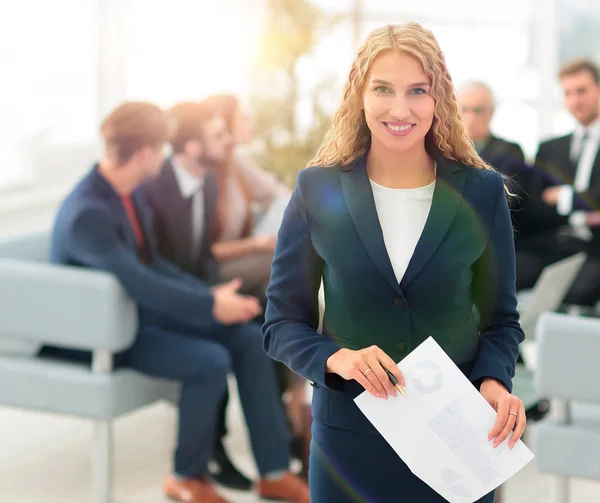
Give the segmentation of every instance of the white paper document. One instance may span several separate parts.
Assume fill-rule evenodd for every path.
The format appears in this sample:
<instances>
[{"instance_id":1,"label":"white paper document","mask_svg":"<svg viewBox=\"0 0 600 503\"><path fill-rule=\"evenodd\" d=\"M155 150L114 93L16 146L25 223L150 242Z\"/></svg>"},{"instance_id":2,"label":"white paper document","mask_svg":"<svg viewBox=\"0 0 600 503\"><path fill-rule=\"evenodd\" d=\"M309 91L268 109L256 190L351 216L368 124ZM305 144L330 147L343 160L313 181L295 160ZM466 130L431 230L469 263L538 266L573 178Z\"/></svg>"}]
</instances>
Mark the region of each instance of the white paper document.
<instances>
[{"instance_id":1,"label":"white paper document","mask_svg":"<svg viewBox=\"0 0 600 503\"><path fill-rule=\"evenodd\" d=\"M496 413L436 342L430 337L398 364L406 380L406 398L399 395L385 400L376 398L365 391L355 399L356 404L415 475L451 503L473 503L503 483L533 459L533 453L519 440L512 450L507 447L510 436L494 450L493 441L487 442L488 434L496 421Z\"/></svg>"}]
</instances>

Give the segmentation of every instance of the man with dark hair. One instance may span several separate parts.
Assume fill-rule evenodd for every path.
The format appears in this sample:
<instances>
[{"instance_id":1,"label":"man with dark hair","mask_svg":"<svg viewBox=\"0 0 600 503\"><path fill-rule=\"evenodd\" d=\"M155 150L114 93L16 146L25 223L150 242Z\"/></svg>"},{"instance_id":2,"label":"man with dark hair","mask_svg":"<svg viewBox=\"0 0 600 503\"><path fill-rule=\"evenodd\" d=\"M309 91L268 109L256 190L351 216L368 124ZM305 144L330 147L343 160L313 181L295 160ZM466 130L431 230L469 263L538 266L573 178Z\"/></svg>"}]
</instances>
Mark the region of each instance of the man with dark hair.
<instances>
[{"instance_id":1,"label":"man with dark hair","mask_svg":"<svg viewBox=\"0 0 600 503\"><path fill-rule=\"evenodd\" d=\"M565 300L569 304L592 306L600 299L600 78L598 67L591 62L580 59L565 65L558 75L563 89L565 106L578 123L573 133L540 143L536 159L535 173L531 187L531 199L526 211L528 220L535 224L537 234L532 242L531 272L539 274L545 265L580 251L588 252L588 258Z\"/></svg>"},{"instance_id":2,"label":"man with dark hair","mask_svg":"<svg viewBox=\"0 0 600 503\"><path fill-rule=\"evenodd\" d=\"M310 503L307 485L288 472L289 459L285 418L279 399L273 367L263 349L260 327L247 323L261 311L257 299L237 294L237 282L216 285L212 287L161 258L154 243L150 211L137 188L157 175L162 164L164 143L169 140L169 120L158 107L145 103L128 103L116 109L102 125L106 155L78 184L59 208L52 235L51 254L53 262L107 271L115 275L138 306L139 314L138 333L133 345L117 357L119 363L129 366L151 376L179 381L181 385L177 447L175 452L173 474L165 479L165 492L170 499L187 503L227 503L213 488L208 476L208 463L213 450L216 415L225 390L229 371L234 370L254 452L261 474L257 492L263 497L298 503Z\"/></svg>"},{"instance_id":3,"label":"man with dark hair","mask_svg":"<svg viewBox=\"0 0 600 503\"><path fill-rule=\"evenodd\" d=\"M219 265L212 252L215 234L217 188L215 176L212 169L214 165L223 163L233 143L224 120L209 107L199 102L181 102L170 109L169 114L173 121L174 134L170 141L173 153L164 163L160 175L143 187L146 199L153 211L155 236L159 253L164 258L210 285L219 282ZM223 441L227 433L226 422L226 411L228 400L227 390L218 413L214 453L210 468L213 479L224 486L240 490L250 490L252 483L234 465L227 454Z\"/></svg>"}]
</instances>

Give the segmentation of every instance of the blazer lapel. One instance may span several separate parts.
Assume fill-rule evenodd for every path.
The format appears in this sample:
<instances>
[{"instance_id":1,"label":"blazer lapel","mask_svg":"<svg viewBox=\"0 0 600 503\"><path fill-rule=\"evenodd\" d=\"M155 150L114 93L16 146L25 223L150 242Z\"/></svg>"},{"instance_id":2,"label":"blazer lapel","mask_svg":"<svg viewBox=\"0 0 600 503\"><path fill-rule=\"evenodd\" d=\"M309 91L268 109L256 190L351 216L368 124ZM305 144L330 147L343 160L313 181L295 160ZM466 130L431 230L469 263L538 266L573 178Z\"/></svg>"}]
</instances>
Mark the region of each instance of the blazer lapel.
<instances>
[{"instance_id":1,"label":"blazer lapel","mask_svg":"<svg viewBox=\"0 0 600 503\"><path fill-rule=\"evenodd\" d=\"M431 208L422 233L399 287L405 289L424 267L440 245L453 221L462 200L464 186L466 178L466 171L460 164L441 158L437 159L437 178Z\"/></svg>"},{"instance_id":2,"label":"blazer lapel","mask_svg":"<svg viewBox=\"0 0 600 503\"><path fill-rule=\"evenodd\" d=\"M370 257L383 276L396 291L400 293L400 288L395 276L384 242L382 230L380 225L370 184L366 170L365 158L364 156L355 162L351 169L341 173L341 182L344 195L349 212L359 236Z\"/></svg>"}]
</instances>

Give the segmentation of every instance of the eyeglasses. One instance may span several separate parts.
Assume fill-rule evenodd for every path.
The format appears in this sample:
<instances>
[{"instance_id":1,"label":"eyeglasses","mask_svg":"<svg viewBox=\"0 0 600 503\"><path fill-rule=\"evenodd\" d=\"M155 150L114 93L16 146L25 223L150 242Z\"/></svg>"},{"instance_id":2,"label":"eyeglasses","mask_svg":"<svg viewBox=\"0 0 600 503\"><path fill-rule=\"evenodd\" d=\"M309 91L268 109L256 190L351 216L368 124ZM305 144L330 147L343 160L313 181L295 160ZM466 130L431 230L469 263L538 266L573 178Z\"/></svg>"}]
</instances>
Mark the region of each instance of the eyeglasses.
<instances>
[{"instance_id":1,"label":"eyeglasses","mask_svg":"<svg viewBox=\"0 0 600 503\"><path fill-rule=\"evenodd\" d=\"M476 115L484 115L490 112L491 110L487 107L462 107L462 113L464 114L468 113L472 113Z\"/></svg>"}]
</instances>

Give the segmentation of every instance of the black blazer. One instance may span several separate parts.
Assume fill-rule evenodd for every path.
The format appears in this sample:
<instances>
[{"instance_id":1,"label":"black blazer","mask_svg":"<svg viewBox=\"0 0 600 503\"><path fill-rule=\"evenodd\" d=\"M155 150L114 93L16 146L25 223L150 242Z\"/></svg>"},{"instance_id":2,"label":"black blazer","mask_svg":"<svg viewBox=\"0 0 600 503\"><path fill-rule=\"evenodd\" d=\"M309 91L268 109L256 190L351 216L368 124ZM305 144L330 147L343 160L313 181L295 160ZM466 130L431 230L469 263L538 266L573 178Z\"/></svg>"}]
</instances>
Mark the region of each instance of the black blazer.
<instances>
[{"instance_id":1,"label":"black blazer","mask_svg":"<svg viewBox=\"0 0 600 503\"><path fill-rule=\"evenodd\" d=\"M154 233L159 252L164 258L173 263L186 272L190 273L209 284L213 284L219 282L219 266L211 250L214 241L217 188L214 175L208 172L205 178L204 195L205 210L204 214L203 237L200 251L196 257L191 257L192 222L191 217L192 204L190 198L185 198L181 195L170 158L166 159L159 176L142 187L146 200L152 209L154 218Z\"/></svg>"},{"instance_id":2,"label":"black blazer","mask_svg":"<svg viewBox=\"0 0 600 503\"><path fill-rule=\"evenodd\" d=\"M570 151L573 133L546 141L540 144L536 158L532 182L530 187L531 201L528 209L529 217L536 223L539 230L545 230L556 231L559 227L568 223L568 216L559 215L554 207L546 205L541 199L543 191L548 187L565 184L573 185L577 167L570 160ZM573 210L600 210L600 150L594 161L589 190L574 194ZM594 237L598 239L598 230L594 230Z\"/></svg>"},{"instance_id":3,"label":"black blazer","mask_svg":"<svg viewBox=\"0 0 600 503\"><path fill-rule=\"evenodd\" d=\"M325 372L327 358L341 347L360 349L376 344L396 361L400 361L429 336L433 337L470 379L476 384L486 377L495 377L511 389L519 345L524 336L519 324L515 292L515 259L512 226L502 179L496 172L467 167L445 159L438 159L438 176L428 219L402 281L398 284L386 249L364 161L362 157L348 170L329 168L302 169L279 231L270 284L267 293L268 302L263 329L267 353L316 384L313 407L315 420L346 429L373 429L352 400L361 390L355 381L347 382ZM318 333L319 315L317 296L322 278L325 296L323 334Z\"/></svg>"}]
</instances>

